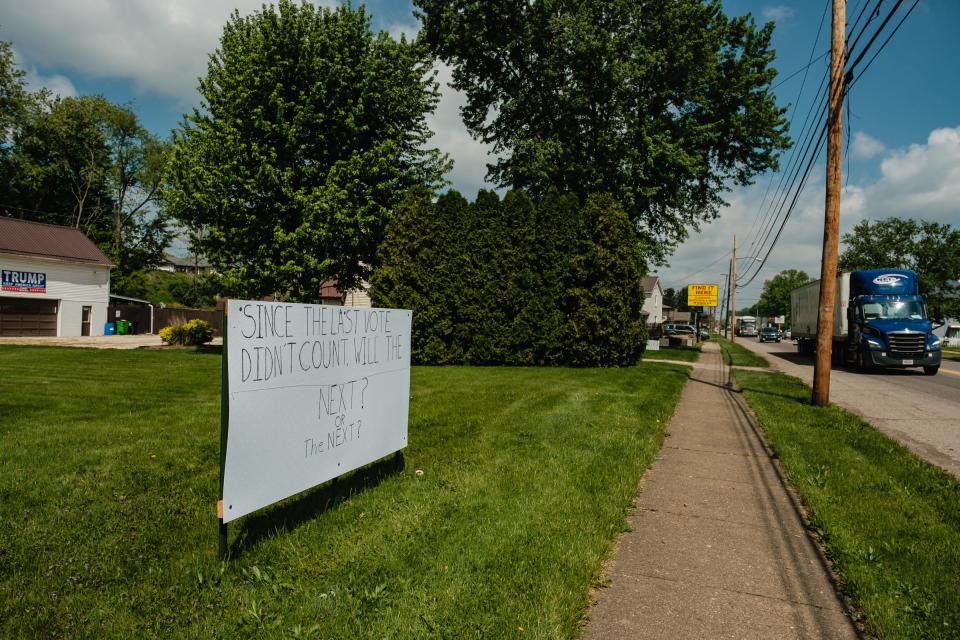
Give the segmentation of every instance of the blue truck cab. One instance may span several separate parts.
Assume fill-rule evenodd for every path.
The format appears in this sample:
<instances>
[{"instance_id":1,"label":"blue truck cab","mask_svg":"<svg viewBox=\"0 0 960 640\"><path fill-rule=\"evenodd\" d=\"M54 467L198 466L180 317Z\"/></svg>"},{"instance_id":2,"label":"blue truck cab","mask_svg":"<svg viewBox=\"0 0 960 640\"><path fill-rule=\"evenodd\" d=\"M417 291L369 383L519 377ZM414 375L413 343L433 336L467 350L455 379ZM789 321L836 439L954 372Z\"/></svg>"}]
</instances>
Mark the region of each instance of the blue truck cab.
<instances>
[{"instance_id":1,"label":"blue truck cab","mask_svg":"<svg viewBox=\"0 0 960 640\"><path fill-rule=\"evenodd\" d=\"M900 269L870 269L851 272L849 276L849 301L847 309L848 351L861 368L880 367L922 367L928 375L936 374L941 362L940 339L933 334L934 324L928 317L924 297L920 295L917 275L913 271Z\"/></svg>"},{"instance_id":2,"label":"blue truck cab","mask_svg":"<svg viewBox=\"0 0 960 640\"><path fill-rule=\"evenodd\" d=\"M886 268L845 272L838 275L832 322L832 353L837 363L855 363L860 369L922 367L927 375L936 375L941 361L941 339L932 333L937 326L928 317L924 297L920 295L918 277L912 270ZM792 330L800 354L814 354L819 308L819 281L814 281L791 291L791 316Z\"/></svg>"}]
</instances>

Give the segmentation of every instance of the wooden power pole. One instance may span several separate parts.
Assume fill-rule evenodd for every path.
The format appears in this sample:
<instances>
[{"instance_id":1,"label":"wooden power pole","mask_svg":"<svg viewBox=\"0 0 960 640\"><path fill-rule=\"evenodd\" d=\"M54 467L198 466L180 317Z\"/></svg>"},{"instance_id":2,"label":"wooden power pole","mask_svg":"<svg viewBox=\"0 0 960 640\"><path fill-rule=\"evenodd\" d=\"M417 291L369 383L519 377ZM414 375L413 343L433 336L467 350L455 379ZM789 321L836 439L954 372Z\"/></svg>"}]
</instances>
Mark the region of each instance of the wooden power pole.
<instances>
[{"instance_id":1,"label":"wooden power pole","mask_svg":"<svg viewBox=\"0 0 960 640\"><path fill-rule=\"evenodd\" d=\"M818 324L812 401L819 406L826 406L829 402L833 326L835 313L839 231L840 199L842 160L842 108L845 85L844 71L845 65L845 0L832 0L832 15L831 61L828 112L828 137L824 232L820 283Z\"/></svg>"},{"instance_id":2,"label":"wooden power pole","mask_svg":"<svg viewBox=\"0 0 960 640\"><path fill-rule=\"evenodd\" d=\"M731 333L730 338L731 342L735 342L736 333L736 237L734 233L733 240L733 249L731 263L731 282L730 286L731 290Z\"/></svg>"}]
</instances>

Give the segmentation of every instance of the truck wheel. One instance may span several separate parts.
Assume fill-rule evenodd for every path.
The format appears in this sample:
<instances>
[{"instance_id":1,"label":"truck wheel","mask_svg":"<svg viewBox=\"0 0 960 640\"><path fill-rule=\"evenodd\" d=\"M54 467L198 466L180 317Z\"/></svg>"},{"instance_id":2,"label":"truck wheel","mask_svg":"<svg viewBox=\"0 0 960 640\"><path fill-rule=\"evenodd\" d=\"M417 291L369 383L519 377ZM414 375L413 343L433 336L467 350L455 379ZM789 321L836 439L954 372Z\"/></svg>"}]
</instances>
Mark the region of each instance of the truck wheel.
<instances>
[{"instance_id":1,"label":"truck wheel","mask_svg":"<svg viewBox=\"0 0 960 640\"><path fill-rule=\"evenodd\" d=\"M923 369L925 375L932 376L937 374L940 366L924 366Z\"/></svg>"}]
</instances>

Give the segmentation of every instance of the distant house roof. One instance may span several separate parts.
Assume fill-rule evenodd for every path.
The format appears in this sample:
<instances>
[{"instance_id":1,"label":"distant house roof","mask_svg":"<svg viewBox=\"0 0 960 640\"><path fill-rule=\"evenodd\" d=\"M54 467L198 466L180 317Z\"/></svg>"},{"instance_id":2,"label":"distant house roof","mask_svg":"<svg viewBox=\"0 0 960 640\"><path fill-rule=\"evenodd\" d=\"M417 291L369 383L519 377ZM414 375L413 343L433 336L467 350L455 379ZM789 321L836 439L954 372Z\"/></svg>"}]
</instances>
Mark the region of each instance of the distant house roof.
<instances>
[{"instance_id":1,"label":"distant house roof","mask_svg":"<svg viewBox=\"0 0 960 640\"><path fill-rule=\"evenodd\" d=\"M659 278L656 276L646 276L642 278L642 282L644 290L647 294L651 293L657 285Z\"/></svg>"},{"instance_id":2,"label":"distant house roof","mask_svg":"<svg viewBox=\"0 0 960 640\"><path fill-rule=\"evenodd\" d=\"M41 223L0 216L0 252L88 263L106 266L114 266L109 258L88 238L77 228Z\"/></svg>"},{"instance_id":3,"label":"distant house roof","mask_svg":"<svg viewBox=\"0 0 960 640\"><path fill-rule=\"evenodd\" d=\"M164 257L165 262L175 266L194 268L207 268L211 266L209 262L203 257L196 258L193 256L179 257L165 252Z\"/></svg>"},{"instance_id":4,"label":"distant house roof","mask_svg":"<svg viewBox=\"0 0 960 640\"><path fill-rule=\"evenodd\" d=\"M342 294L338 288L338 282L336 278L325 280L321 285L320 290L320 296L322 299L343 298Z\"/></svg>"}]
</instances>

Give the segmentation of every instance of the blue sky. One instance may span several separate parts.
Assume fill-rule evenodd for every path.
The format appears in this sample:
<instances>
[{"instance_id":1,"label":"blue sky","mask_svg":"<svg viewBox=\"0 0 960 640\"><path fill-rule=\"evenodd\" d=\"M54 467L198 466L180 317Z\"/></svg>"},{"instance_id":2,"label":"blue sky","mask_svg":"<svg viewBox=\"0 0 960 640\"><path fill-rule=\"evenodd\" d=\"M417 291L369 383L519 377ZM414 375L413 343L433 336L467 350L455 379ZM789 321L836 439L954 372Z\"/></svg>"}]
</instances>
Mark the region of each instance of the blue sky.
<instances>
[{"instance_id":1,"label":"blue sky","mask_svg":"<svg viewBox=\"0 0 960 640\"><path fill-rule=\"evenodd\" d=\"M960 63L960 3L955 0L921 0L907 22L851 92L849 168L844 195L843 230L862 219L902 214L960 225ZM116 102L132 102L146 126L164 136L197 100L196 78L206 70L206 55L216 47L221 28L234 6L244 14L259 8L262 0L36 0L0 0L0 39L10 41L33 86L45 85L62 94L99 93ZM720 217L678 249L669 266L659 271L666 287L691 282L719 282L726 260L697 271L728 252L735 232L744 246L739 255L750 255L749 238L769 178L762 175L753 187L733 190ZM814 38L828 0L724 0L727 14L752 13L760 21L776 21L774 40L781 79L807 64L812 47L817 55L828 49L829 15L814 49ZM762 280L785 268L802 268L817 276L822 235L823 167L820 163L770 259L754 282L739 297L748 303L758 296ZM454 187L471 196L483 185L487 148L469 137L459 120L460 96L445 86L442 104L429 121L436 134L432 143L451 154L457 163L449 177ZM417 31L410 3L403 1L375 0L367 3L376 27L396 33ZM802 73L775 89L781 105L797 104L795 128L799 128L827 62L826 57L811 67L803 94L797 102ZM848 0L848 18L852 23L864 2L875 0ZM440 68L440 79L449 78L449 70ZM881 13L895 3L885 0ZM900 14L913 2L906 0Z\"/></svg>"}]
</instances>

